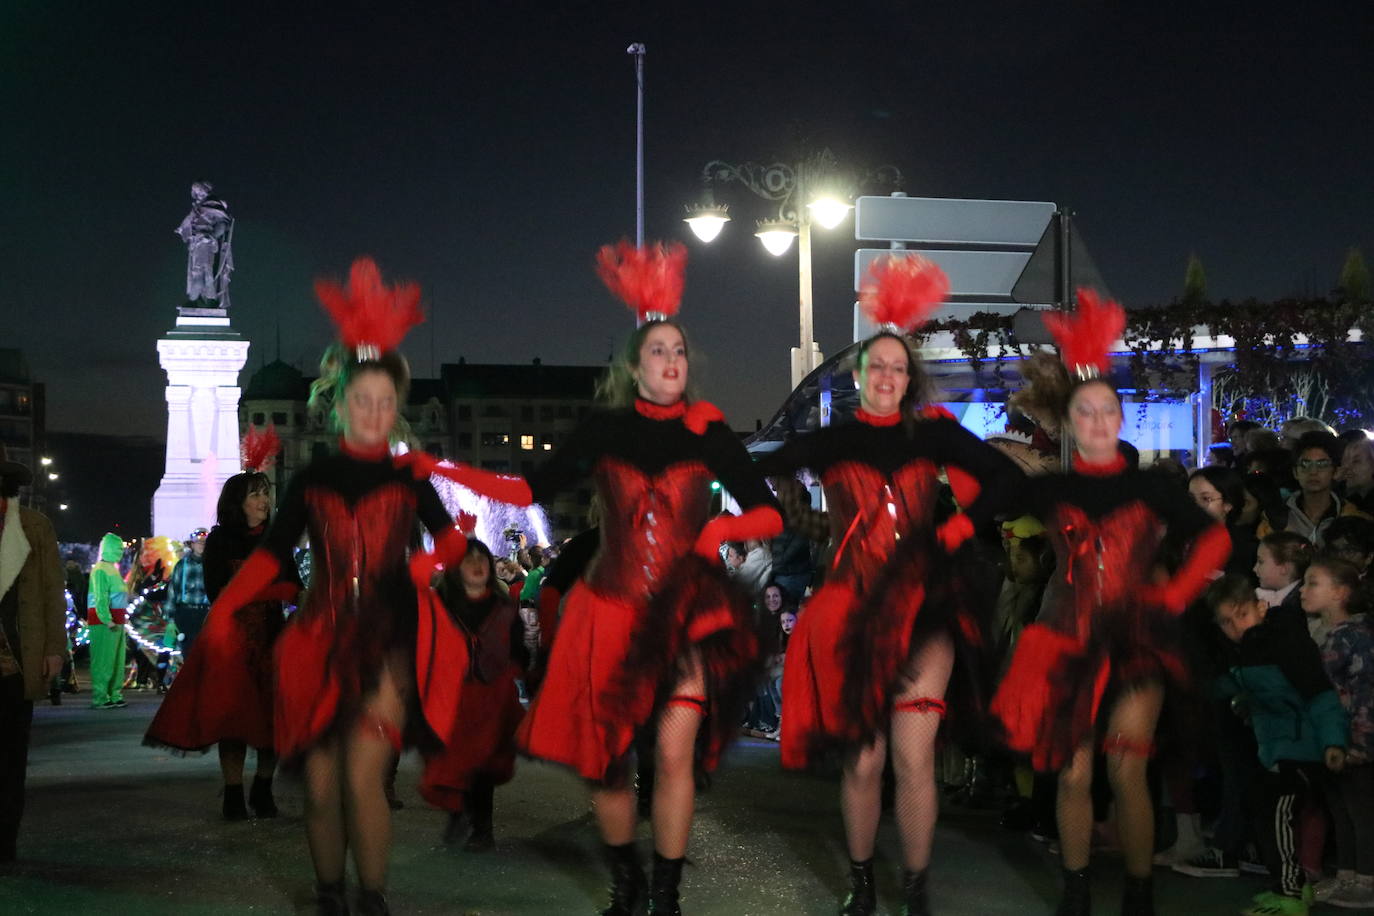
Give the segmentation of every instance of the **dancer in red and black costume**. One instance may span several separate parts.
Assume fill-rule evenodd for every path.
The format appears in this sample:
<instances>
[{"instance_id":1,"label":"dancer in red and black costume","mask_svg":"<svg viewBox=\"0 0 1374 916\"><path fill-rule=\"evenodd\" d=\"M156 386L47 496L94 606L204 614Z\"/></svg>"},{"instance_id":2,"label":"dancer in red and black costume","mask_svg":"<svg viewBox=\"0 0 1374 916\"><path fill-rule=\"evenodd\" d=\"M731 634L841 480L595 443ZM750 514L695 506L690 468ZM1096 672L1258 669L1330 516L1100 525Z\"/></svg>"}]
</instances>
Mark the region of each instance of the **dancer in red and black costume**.
<instances>
[{"instance_id":1,"label":"dancer in red and black costume","mask_svg":"<svg viewBox=\"0 0 1374 916\"><path fill-rule=\"evenodd\" d=\"M1049 314L1045 320L1058 342L1063 360L1079 374L1062 409L1075 443L1070 472L1032 478L1024 485L1022 510L1042 520L1055 550L1056 566L1037 622L1024 628L992 708L1004 729L1008 747L1029 755L1036 771L1059 773L1057 812L1065 888L1057 913L1066 916L1090 912L1088 864L1093 820L1091 794L1094 754L1105 753L1127 876L1122 911L1127 916L1152 915L1153 812L1145 775L1166 687L1183 685L1185 676L1178 617L1224 563L1231 547L1225 527L1207 516L1184 492L1161 477L1129 469L1118 443L1123 411L1115 390L1097 374L1109 370L1109 348L1124 328L1124 314L1115 302L1102 302L1091 290L1079 290L1079 310L1067 316ZM1190 547L1171 579L1160 570L1159 551L1165 535Z\"/></svg>"},{"instance_id":2,"label":"dancer in red and black costume","mask_svg":"<svg viewBox=\"0 0 1374 916\"><path fill-rule=\"evenodd\" d=\"M916 409L926 393L925 374L906 337L944 297L949 285L939 268L922 258L879 261L861 302L882 330L862 343L854 376L861 403L854 420L798 437L761 460L760 469L770 476L807 468L819 476L826 493L834 553L822 586L807 604L791 637L783 680L782 761L787 768L806 768L834 751L842 754L841 798L850 866L851 892L842 905L842 916L866 916L877 911L872 855L881 811L882 775L890 748L896 775L896 814L904 859L903 914L928 913L926 879L938 808L934 769L936 734L946 709L946 691L956 664L975 683L980 626L949 583L951 554L1004 503L1021 476L1012 463L941 411ZM963 511L937 526L941 470L946 471Z\"/></svg>"},{"instance_id":3,"label":"dancer in red and black costume","mask_svg":"<svg viewBox=\"0 0 1374 916\"><path fill-rule=\"evenodd\" d=\"M518 734L522 749L529 755L567 765L591 782L595 811L613 875L611 916L629 916L642 908L646 881L635 849L636 801L629 777L629 754L636 729L657 725L656 772L652 817L655 851L649 910L657 916L679 913L678 888L694 807L694 750L699 727L707 728L704 766L713 766L740 717L730 706L750 694L762 654L746 596L733 594L717 551L724 540L767 537L781 530L781 519L765 483L717 409L702 401L687 401L688 347L682 328L673 320L681 294L686 253L682 246L635 249L625 243L601 249L599 264L603 280L639 313L642 320L602 391L609 408L592 413L529 482L536 498L543 500L589 474L594 479L601 503L600 548L588 571L566 596L543 683ZM717 478L740 504L742 515L710 518L711 482Z\"/></svg>"},{"instance_id":4,"label":"dancer in red and black costume","mask_svg":"<svg viewBox=\"0 0 1374 916\"><path fill-rule=\"evenodd\" d=\"M293 600L301 586L293 564L289 564L280 582L231 614L207 616L202 640L198 639L144 736L144 744L186 754L203 753L216 744L224 783L222 811L227 820L245 820L249 804L258 817L274 817L278 813L271 788L277 760L274 748L274 646L285 622L283 600ZM242 446L244 471L226 480L217 504L217 523L207 538L203 556L205 593L212 603L263 539L271 516L271 482L267 474L280 449L280 440L271 426L264 433L250 428ZM257 765L252 788L245 803L243 777L248 746L256 749Z\"/></svg>"},{"instance_id":5,"label":"dancer in red and black costume","mask_svg":"<svg viewBox=\"0 0 1374 916\"><path fill-rule=\"evenodd\" d=\"M316 292L340 328L341 340L326 352L311 401L329 405L342 433L339 452L313 461L291 479L263 546L253 552L213 605L210 614L230 614L256 599L290 567L299 538L308 531L313 567L307 598L277 639L275 741L283 762L303 762L306 790L306 830L317 880L317 908L322 915L347 912L344 884L345 858L350 846L361 887L355 913L387 913L384 889L390 842L390 811L382 785L408 725L411 733L449 737L460 687L450 675L467 665L467 648L461 634L436 602L418 604L412 574L423 580L440 564L461 558L468 542L448 516L428 478L437 470L494 499L527 505L528 489L521 481L463 467L438 468L432 456L413 452L393 457L390 447L409 382L408 365L396 348L408 329L420 321L419 289L410 283L388 288L370 258L353 264L347 288L326 281L316 283ZM418 520L434 535L435 552L407 558ZM418 707L420 715L407 722L407 706Z\"/></svg>"},{"instance_id":6,"label":"dancer in red and black costume","mask_svg":"<svg viewBox=\"0 0 1374 916\"><path fill-rule=\"evenodd\" d=\"M450 813L442 838L448 845L462 840L465 827L470 828L463 849L472 852L487 851L494 846L493 820L495 787L509 782L514 774L516 729L524 714L515 680L530 663L524 645L524 625L517 611L517 600L495 574L495 559L486 544L471 535L476 519L460 512L459 528L468 534L467 550L460 562L448 566L436 588L443 605L460 628L468 646L468 668L444 675L462 679L458 706L444 750L427 755L419 792L429 803Z\"/></svg>"}]
</instances>

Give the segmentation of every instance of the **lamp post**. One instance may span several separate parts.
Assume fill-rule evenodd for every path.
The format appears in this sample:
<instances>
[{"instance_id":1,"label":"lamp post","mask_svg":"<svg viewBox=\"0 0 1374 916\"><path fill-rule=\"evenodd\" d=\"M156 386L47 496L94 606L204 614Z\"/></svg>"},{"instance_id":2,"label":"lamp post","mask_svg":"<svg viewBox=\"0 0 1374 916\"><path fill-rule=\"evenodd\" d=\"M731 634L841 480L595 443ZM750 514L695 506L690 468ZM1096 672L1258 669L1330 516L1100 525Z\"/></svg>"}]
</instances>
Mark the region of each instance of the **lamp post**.
<instances>
[{"instance_id":1,"label":"lamp post","mask_svg":"<svg viewBox=\"0 0 1374 916\"><path fill-rule=\"evenodd\" d=\"M764 200L777 203L776 217L759 221L755 234L768 252L778 258L789 252L793 239L797 239L798 259L799 346L791 350L791 385L794 390L823 360L814 336L811 249L812 223L832 230L844 220L852 206L847 202L848 188L859 182L839 179L836 159L827 148L794 164L776 162L766 165L750 161L739 165L713 159L701 170L707 197L702 203L688 206L685 220L699 240L708 244L716 238L730 219L728 206L718 204L710 190L717 184L737 182ZM894 184L901 180L896 168L886 167L877 173L883 180Z\"/></svg>"},{"instance_id":2,"label":"lamp post","mask_svg":"<svg viewBox=\"0 0 1374 916\"><path fill-rule=\"evenodd\" d=\"M636 244L642 247L644 243L644 68L646 48L643 43L636 42L628 46L626 53L635 58L637 114L636 149Z\"/></svg>"}]
</instances>

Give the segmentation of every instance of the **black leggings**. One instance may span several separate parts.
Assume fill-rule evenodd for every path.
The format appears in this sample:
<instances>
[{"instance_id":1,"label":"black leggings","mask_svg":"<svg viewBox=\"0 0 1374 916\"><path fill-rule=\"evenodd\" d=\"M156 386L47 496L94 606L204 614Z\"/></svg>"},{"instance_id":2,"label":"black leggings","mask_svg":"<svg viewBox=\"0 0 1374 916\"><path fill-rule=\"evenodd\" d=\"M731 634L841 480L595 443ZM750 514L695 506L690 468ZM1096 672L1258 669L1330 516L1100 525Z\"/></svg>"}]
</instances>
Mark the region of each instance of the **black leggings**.
<instances>
[{"instance_id":1,"label":"black leggings","mask_svg":"<svg viewBox=\"0 0 1374 916\"><path fill-rule=\"evenodd\" d=\"M1347 766L1341 773L1327 775L1324 785L1327 800L1335 825L1338 869L1353 870L1361 875L1374 875L1374 763Z\"/></svg>"}]
</instances>

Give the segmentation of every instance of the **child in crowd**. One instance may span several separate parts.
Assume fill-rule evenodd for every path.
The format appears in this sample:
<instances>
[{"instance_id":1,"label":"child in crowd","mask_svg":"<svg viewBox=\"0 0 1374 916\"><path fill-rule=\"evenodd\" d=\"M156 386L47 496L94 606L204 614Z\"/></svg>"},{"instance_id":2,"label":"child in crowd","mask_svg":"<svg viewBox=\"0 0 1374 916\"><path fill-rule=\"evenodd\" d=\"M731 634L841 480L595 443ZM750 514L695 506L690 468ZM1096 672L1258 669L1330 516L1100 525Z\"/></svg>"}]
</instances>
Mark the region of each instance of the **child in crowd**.
<instances>
[{"instance_id":1,"label":"child in crowd","mask_svg":"<svg viewBox=\"0 0 1374 916\"><path fill-rule=\"evenodd\" d=\"M1319 614L1329 631L1322 648L1322 662L1350 719L1350 736L1344 767L1326 780L1326 798L1336 826L1337 876L1318 883L1313 892L1316 900L1345 908L1374 908L1374 763L1370 762L1374 747L1374 633L1361 609L1359 569L1345 560L1332 557L1313 561L1306 574L1302 602L1307 614Z\"/></svg>"},{"instance_id":2,"label":"child in crowd","mask_svg":"<svg viewBox=\"0 0 1374 916\"><path fill-rule=\"evenodd\" d=\"M1292 532L1281 531L1266 535L1260 542L1254 571L1259 584L1255 591L1256 597L1264 601L1266 607L1271 608L1282 605L1294 610L1300 609L1300 588L1304 573L1312 557L1312 546L1308 540Z\"/></svg>"},{"instance_id":3,"label":"child in crowd","mask_svg":"<svg viewBox=\"0 0 1374 916\"><path fill-rule=\"evenodd\" d=\"M462 682L452 733L442 751L428 755L419 792L430 804L450 812L442 840L451 846L466 838L463 849L477 853L494 847L493 822L495 788L513 779L515 759L514 735L524 713L514 681L528 663L524 640L524 627L513 597L496 575L495 560L489 548L481 541L470 537L463 559L445 570L435 590L462 633L468 647L468 669L460 674ZM470 530L475 521L460 516L460 524Z\"/></svg>"},{"instance_id":4,"label":"child in crowd","mask_svg":"<svg viewBox=\"0 0 1374 916\"><path fill-rule=\"evenodd\" d=\"M1236 713L1250 720L1264 773L1255 816L1263 858L1275 880L1274 890L1257 895L1252 907L1243 912L1252 916L1306 916L1313 895L1296 855L1294 813L1320 774L1322 765L1334 773L1343 769L1349 731L1348 718L1323 668L1320 653L1305 633L1301 618L1283 607L1269 608L1243 576L1227 575L1213 584L1206 599L1223 634L1238 648L1224 688Z\"/></svg>"}]
</instances>

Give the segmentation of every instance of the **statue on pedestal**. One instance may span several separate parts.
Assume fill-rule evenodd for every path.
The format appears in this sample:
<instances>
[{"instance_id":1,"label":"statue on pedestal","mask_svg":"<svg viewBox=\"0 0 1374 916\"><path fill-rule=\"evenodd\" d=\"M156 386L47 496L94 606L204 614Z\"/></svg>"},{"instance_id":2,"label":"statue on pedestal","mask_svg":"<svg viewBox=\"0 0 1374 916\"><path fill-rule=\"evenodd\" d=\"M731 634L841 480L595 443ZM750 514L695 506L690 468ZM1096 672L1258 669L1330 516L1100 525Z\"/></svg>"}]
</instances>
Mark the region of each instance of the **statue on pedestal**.
<instances>
[{"instance_id":1,"label":"statue on pedestal","mask_svg":"<svg viewBox=\"0 0 1374 916\"><path fill-rule=\"evenodd\" d=\"M213 188L209 182L194 182L191 188L192 208L175 231L188 246L188 259L186 289L187 307L227 309L230 303L228 286L233 267L232 248L233 220L226 202L211 196Z\"/></svg>"}]
</instances>

